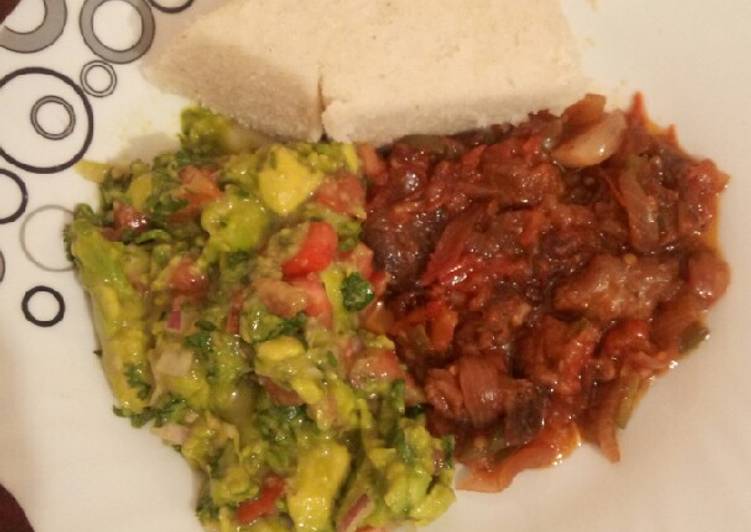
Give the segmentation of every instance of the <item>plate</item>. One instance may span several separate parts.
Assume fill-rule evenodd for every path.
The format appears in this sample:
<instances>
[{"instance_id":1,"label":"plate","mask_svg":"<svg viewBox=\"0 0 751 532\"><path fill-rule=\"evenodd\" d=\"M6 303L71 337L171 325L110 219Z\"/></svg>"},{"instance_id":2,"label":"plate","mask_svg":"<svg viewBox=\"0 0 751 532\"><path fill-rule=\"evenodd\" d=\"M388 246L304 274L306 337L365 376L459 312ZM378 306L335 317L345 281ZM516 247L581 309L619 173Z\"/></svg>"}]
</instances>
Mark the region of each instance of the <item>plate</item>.
<instances>
[{"instance_id":1,"label":"plate","mask_svg":"<svg viewBox=\"0 0 751 532\"><path fill-rule=\"evenodd\" d=\"M38 532L73 531L200 532L193 508L197 483L181 457L145 430L137 431L111 413L111 396L94 353L95 343L85 299L65 256L60 233L75 203L96 200L96 190L70 169L82 156L99 160L145 158L175 145L178 115L185 101L163 93L143 80L140 66L173 28L212 3L208 0L23 0L0 30L0 354L0 482L16 496ZM751 256L746 234L751 222L746 200L751 197L751 160L747 143L751 135L751 62L746 58L751 45L751 4L745 0L664 2L567 0L564 6L581 44L586 68L598 88L623 105L635 90L642 90L653 118L661 124L675 123L687 151L711 156L733 179L723 201L719 236L734 273L730 291L710 315L713 337L650 390L621 439L623 460L613 465L586 446L556 468L524 472L502 495L459 494L459 501L429 531L490 530L585 532L603 531L738 532L751 528L751 485L746 476L751 457L751 426L746 420L751 391L747 383L751 362L747 354Z\"/></svg>"}]
</instances>

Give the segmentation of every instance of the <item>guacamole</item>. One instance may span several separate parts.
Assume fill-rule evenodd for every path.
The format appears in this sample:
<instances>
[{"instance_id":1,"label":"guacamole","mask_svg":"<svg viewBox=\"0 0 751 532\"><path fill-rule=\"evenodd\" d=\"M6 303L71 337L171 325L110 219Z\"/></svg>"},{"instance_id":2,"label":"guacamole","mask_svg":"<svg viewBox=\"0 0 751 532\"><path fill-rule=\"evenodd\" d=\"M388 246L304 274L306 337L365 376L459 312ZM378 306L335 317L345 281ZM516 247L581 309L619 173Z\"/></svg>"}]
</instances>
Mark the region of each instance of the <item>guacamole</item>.
<instances>
[{"instance_id":1,"label":"guacamole","mask_svg":"<svg viewBox=\"0 0 751 532\"><path fill-rule=\"evenodd\" d=\"M151 164L137 161L126 167L85 163L80 170L100 183L101 209L80 205L66 233L68 248L91 303L104 371L116 399L115 413L139 427L147 425L205 476L196 511L206 529L221 531L354 531L371 528L392 528L408 522L425 524L443 513L453 499L452 440L431 437L419 405L420 397L395 355L394 345L387 337L367 329L362 318L383 290L383 274L374 270L371 251L358 239L364 212L365 186L353 144L274 143L246 131L224 118L199 107L183 112L180 150L156 157Z\"/></svg>"}]
</instances>

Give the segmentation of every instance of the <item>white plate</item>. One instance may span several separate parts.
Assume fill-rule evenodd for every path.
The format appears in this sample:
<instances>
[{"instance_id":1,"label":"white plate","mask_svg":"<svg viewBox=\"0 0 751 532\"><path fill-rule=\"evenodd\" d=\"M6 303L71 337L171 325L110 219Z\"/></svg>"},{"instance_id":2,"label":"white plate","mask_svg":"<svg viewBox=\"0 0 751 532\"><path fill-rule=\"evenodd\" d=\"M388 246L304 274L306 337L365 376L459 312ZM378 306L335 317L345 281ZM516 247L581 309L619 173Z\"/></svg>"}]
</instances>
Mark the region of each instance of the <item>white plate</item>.
<instances>
[{"instance_id":1,"label":"white plate","mask_svg":"<svg viewBox=\"0 0 751 532\"><path fill-rule=\"evenodd\" d=\"M93 351L95 344L82 293L66 263L60 236L67 210L77 202L96 200L95 189L66 167L85 149L88 158L148 156L172 144L182 100L164 95L141 79L138 65L151 37L212 0L137 0L24 0L0 32L0 45L25 51L0 50L0 107L0 431L0 482L16 495L38 532L89 531L191 532L200 530L192 511L196 483L181 457L144 430L138 432L110 412L111 397ZM588 71L603 90L624 104L635 89L644 91L651 114L661 124L675 122L686 149L709 156L734 177L722 203L721 239L735 276L729 294L711 313L712 339L650 391L621 439L623 461L613 466L588 447L581 449L557 468L523 473L505 493L494 495L460 494L458 503L431 530L481 530L598 532L602 531L739 532L751 529L751 485L747 473L751 458L751 427L745 418L751 401L751 362L747 349L751 256L746 235L751 223L746 200L751 197L751 96L751 31L751 2L688 0L569 0L564 4L582 44ZM62 319L51 326L40 326L58 315ZM29 118L37 102L36 125Z\"/></svg>"}]
</instances>

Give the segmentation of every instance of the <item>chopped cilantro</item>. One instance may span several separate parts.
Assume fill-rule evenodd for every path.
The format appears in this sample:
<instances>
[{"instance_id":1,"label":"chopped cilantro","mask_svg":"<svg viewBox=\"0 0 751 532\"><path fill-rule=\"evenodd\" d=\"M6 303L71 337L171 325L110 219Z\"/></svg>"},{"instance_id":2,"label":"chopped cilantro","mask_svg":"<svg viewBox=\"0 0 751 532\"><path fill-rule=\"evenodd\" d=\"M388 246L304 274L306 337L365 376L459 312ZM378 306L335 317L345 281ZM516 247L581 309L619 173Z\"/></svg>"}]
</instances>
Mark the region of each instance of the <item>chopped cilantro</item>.
<instances>
[{"instance_id":1,"label":"chopped cilantro","mask_svg":"<svg viewBox=\"0 0 751 532\"><path fill-rule=\"evenodd\" d=\"M271 313L261 304L251 305L245 314L247 324L245 329L247 329L245 339L251 343L258 343L273 339L283 335L296 337L304 341L304 333L306 320L306 316L302 311L291 318L285 319Z\"/></svg>"},{"instance_id":2,"label":"chopped cilantro","mask_svg":"<svg viewBox=\"0 0 751 532\"><path fill-rule=\"evenodd\" d=\"M205 320L199 320L195 322L195 326L203 331L213 331L217 329L217 326L213 323L209 321Z\"/></svg>"},{"instance_id":3,"label":"chopped cilantro","mask_svg":"<svg viewBox=\"0 0 751 532\"><path fill-rule=\"evenodd\" d=\"M212 349L212 343L211 332L206 330L201 330L186 337L183 342L186 347L190 347L200 356L207 358Z\"/></svg>"},{"instance_id":4,"label":"chopped cilantro","mask_svg":"<svg viewBox=\"0 0 751 532\"><path fill-rule=\"evenodd\" d=\"M184 399L169 394L161 401L159 406L153 410L154 414L154 422L155 426L159 427L169 422L177 422L181 421L187 409L187 405Z\"/></svg>"},{"instance_id":5,"label":"chopped cilantro","mask_svg":"<svg viewBox=\"0 0 751 532\"><path fill-rule=\"evenodd\" d=\"M354 220L348 220L339 224L336 227L338 235L338 250L341 252L348 252L355 248L360 240L361 230L361 224Z\"/></svg>"},{"instance_id":6,"label":"chopped cilantro","mask_svg":"<svg viewBox=\"0 0 751 532\"><path fill-rule=\"evenodd\" d=\"M441 439L441 443L444 454L444 462L449 468L453 466L453 457L455 446L455 441L453 436L447 435L449 436L445 436Z\"/></svg>"},{"instance_id":7,"label":"chopped cilantro","mask_svg":"<svg viewBox=\"0 0 751 532\"><path fill-rule=\"evenodd\" d=\"M145 408L142 412L136 413L124 408L113 406L113 411L116 416L121 417L128 418L132 426L138 428L142 427L153 420L156 427L160 427L169 422L177 422L181 421L187 409L187 406L184 399L168 394L162 398L157 406Z\"/></svg>"},{"instance_id":8,"label":"chopped cilantro","mask_svg":"<svg viewBox=\"0 0 751 532\"><path fill-rule=\"evenodd\" d=\"M113 411L116 416L121 417L129 418L131 425L136 428L142 427L154 418L154 411L147 408L141 413L134 413L122 408L114 406Z\"/></svg>"},{"instance_id":9,"label":"chopped cilantro","mask_svg":"<svg viewBox=\"0 0 751 532\"><path fill-rule=\"evenodd\" d=\"M141 244L149 242L167 242L171 241L172 237L168 232L163 229L154 229L145 232L136 236L132 239L133 243L137 244Z\"/></svg>"},{"instance_id":10,"label":"chopped cilantro","mask_svg":"<svg viewBox=\"0 0 751 532\"><path fill-rule=\"evenodd\" d=\"M268 339L272 339L281 336L294 336L299 337L303 335L306 318L305 313L300 312L291 318L283 319L271 333Z\"/></svg>"},{"instance_id":11,"label":"chopped cilantro","mask_svg":"<svg viewBox=\"0 0 751 532\"><path fill-rule=\"evenodd\" d=\"M363 309L373 300L374 296L373 289L369 282L364 279L359 273L353 273L348 275L343 281L341 289L344 307L349 311L359 311Z\"/></svg>"},{"instance_id":12,"label":"chopped cilantro","mask_svg":"<svg viewBox=\"0 0 751 532\"><path fill-rule=\"evenodd\" d=\"M219 507L214 502L210 494L207 492L200 497L197 504L196 512L202 521L214 520L218 518L219 514Z\"/></svg>"},{"instance_id":13,"label":"chopped cilantro","mask_svg":"<svg viewBox=\"0 0 751 532\"><path fill-rule=\"evenodd\" d=\"M124 370L127 382L130 387L137 391L137 395L140 400L147 400L151 392L151 386L145 377L146 371L144 365L126 364Z\"/></svg>"},{"instance_id":14,"label":"chopped cilantro","mask_svg":"<svg viewBox=\"0 0 751 532\"><path fill-rule=\"evenodd\" d=\"M170 194L164 194L155 199L149 206L153 217L159 219L164 219L188 205L188 201L183 198L177 198Z\"/></svg>"},{"instance_id":15,"label":"chopped cilantro","mask_svg":"<svg viewBox=\"0 0 751 532\"><path fill-rule=\"evenodd\" d=\"M425 409L424 405L420 404L410 405L405 408L405 416L413 419L419 417L425 413Z\"/></svg>"},{"instance_id":16,"label":"chopped cilantro","mask_svg":"<svg viewBox=\"0 0 751 532\"><path fill-rule=\"evenodd\" d=\"M227 253L227 263L229 267L234 267L246 263L250 260L250 254L246 252L239 252Z\"/></svg>"},{"instance_id":17,"label":"chopped cilantro","mask_svg":"<svg viewBox=\"0 0 751 532\"><path fill-rule=\"evenodd\" d=\"M410 465L414 463L416 457L416 453L408 443L404 430L400 429L397 429L393 445L402 461L406 464Z\"/></svg>"}]
</instances>

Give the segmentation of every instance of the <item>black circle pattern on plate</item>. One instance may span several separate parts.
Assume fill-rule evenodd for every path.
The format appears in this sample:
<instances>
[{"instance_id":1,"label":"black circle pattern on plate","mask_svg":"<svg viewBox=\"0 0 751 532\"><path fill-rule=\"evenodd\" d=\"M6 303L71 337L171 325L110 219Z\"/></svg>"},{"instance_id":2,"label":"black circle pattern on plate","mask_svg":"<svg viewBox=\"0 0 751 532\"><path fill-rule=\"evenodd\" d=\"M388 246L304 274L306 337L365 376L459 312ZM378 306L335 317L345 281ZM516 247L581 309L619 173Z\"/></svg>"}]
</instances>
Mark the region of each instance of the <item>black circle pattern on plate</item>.
<instances>
[{"instance_id":1,"label":"black circle pattern on plate","mask_svg":"<svg viewBox=\"0 0 751 532\"><path fill-rule=\"evenodd\" d=\"M42 50L53 44L63 33L67 17L67 10L65 0L43 0L44 8L44 18L41 24L33 30L28 32L19 32L7 27L0 28L0 47L19 53L34 53Z\"/></svg>"},{"instance_id":2,"label":"black circle pattern on plate","mask_svg":"<svg viewBox=\"0 0 751 532\"><path fill-rule=\"evenodd\" d=\"M25 293L22 302L22 310L25 317L28 321L40 327L50 327L55 325L61 321L64 317L66 308L64 300L61 294L56 290L46 286L40 285L32 288ZM51 318L47 320L39 319L33 315L29 307L31 301L34 296L40 293L46 293L52 296L58 304L58 309L55 315Z\"/></svg>"},{"instance_id":3,"label":"black circle pattern on plate","mask_svg":"<svg viewBox=\"0 0 751 532\"><path fill-rule=\"evenodd\" d=\"M156 0L149 0L152 6L156 9L162 12L172 14L181 12L188 8L193 4L194 0L185 0L182 4L174 6L165 6Z\"/></svg>"},{"instance_id":4,"label":"black circle pattern on plate","mask_svg":"<svg viewBox=\"0 0 751 532\"><path fill-rule=\"evenodd\" d=\"M44 138L51 140L61 140L67 137L74 131L76 119L72 105L59 96L51 95L46 95L35 102L30 113L30 120L35 131ZM39 120L39 113L44 106L54 104L61 106L66 112L68 116L68 122L63 130L59 132L54 132L46 130Z\"/></svg>"},{"instance_id":5,"label":"black circle pattern on plate","mask_svg":"<svg viewBox=\"0 0 751 532\"><path fill-rule=\"evenodd\" d=\"M85 92L94 97L103 97L108 96L113 93L117 85L117 77L113 66L105 61L99 60L92 60L84 65L80 74L80 82L81 86ZM88 77L97 70L101 70L105 72L109 79L108 85L101 89L96 89L93 85Z\"/></svg>"},{"instance_id":6,"label":"black circle pattern on plate","mask_svg":"<svg viewBox=\"0 0 751 532\"><path fill-rule=\"evenodd\" d=\"M138 13L141 19L141 34L138 40L129 48L125 50L118 50L108 47L94 31L94 16L97 9L104 4L112 0L86 0L81 10L79 22L82 35L86 44L96 55L109 62L119 64L129 63L138 59L148 51L153 41L155 30L155 23L153 14L146 0L119 0L132 6Z\"/></svg>"},{"instance_id":7,"label":"black circle pattern on plate","mask_svg":"<svg viewBox=\"0 0 751 532\"><path fill-rule=\"evenodd\" d=\"M52 210L61 211L66 214L72 216L72 212L64 207L59 205L45 205L35 209L26 216L21 226L20 237L21 248L28 260L41 269L53 273L70 271L74 268L72 263L63 267L59 266L50 266L45 264L32 253L27 241L27 231L29 222L37 215L43 212Z\"/></svg>"},{"instance_id":8,"label":"black circle pattern on plate","mask_svg":"<svg viewBox=\"0 0 751 532\"><path fill-rule=\"evenodd\" d=\"M79 161L83 157L91 143L93 138L94 128L94 123L92 106L83 90L68 77L60 73L50 69L42 67L26 67L14 71L0 79L0 91L7 83L20 76L32 74L39 74L53 77L61 81L73 89L80 98L85 109L87 122L87 130L83 144L71 159L63 163L44 167L38 166L21 161L10 154L6 152L4 148L0 145L0 156L12 164L24 170L35 173L48 174L59 172L64 170L70 167Z\"/></svg>"},{"instance_id":9,"label":"black circle pattern on plate","mask_svg":"<svg viewBox=\"0 0 751 532\"><path fill-rule=\"evenodd\" d=\"M5 274L5 260L4 255L0 249L0 283L4 280Z\"/></svg>"},{"instance_id":10,"label":"black circle pattern on plate","mask_svg":"<svg viewBox=\"0 0 751 532\"><path fill-rule=\"evenodd\" d=\"M21 195L21 202L15 211L11 214L0 219L0 224L5 224L14 222L25 212L28 202L28 192L25 184L19 176L7 170L0 168L0 176L3 176L13 181L19 188Z\"/></svg>"}]
</instances>

